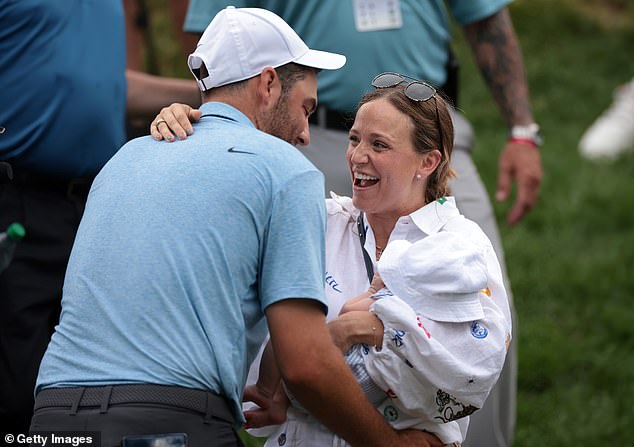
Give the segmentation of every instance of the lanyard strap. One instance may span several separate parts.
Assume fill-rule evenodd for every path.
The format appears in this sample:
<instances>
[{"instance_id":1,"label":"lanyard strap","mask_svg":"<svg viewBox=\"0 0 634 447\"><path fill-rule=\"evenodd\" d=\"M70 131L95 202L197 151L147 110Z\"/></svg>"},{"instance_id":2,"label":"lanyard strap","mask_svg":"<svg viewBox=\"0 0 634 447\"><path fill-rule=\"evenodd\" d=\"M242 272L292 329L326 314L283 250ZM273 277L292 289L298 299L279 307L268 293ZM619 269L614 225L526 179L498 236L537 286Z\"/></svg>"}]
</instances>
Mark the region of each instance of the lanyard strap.
<instances>
[{"instance_id":1,"label":"lanyard strap","mask_svg":"<svg viewBox=\"0 0 634 447\"><path fill-rule=\"evenodd\" d=\"M359 234L359 238L364 259L365 266L368 277L369 283L372 283L372 281L374 274L373 264L369 254L368 253L365 248L366 234L366 229L364 221L364 214L365 213L361 212L357 220L357 227Z\"/></svg>"}]
</instances>

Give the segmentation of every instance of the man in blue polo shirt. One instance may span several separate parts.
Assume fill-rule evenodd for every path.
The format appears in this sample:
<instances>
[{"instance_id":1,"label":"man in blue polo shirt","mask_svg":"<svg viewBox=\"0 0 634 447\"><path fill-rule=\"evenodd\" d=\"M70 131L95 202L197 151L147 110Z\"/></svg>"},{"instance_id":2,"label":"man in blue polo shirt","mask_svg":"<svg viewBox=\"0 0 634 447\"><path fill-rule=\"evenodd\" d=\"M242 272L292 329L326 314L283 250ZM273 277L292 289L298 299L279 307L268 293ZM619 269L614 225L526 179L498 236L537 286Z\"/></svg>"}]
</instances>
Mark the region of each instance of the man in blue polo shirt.
<instances>
[{"instance_id":1,"label":"man in blue polo shirt","mask_svg":"<svg viewBox=\"0 0 634 447\"><path fill-rule=\"evenodd\" d=\"M178 146L160 143L147 136L129 142L110 160L95 179L76 238L65 279L61 318L43 359L38 377L32 430L91 430L101 432L102 445L117 445L126 436L147 436L159 442L167 432L186 439L189 446L240 445L234 429L243 419L240 402L247 370L264 338L267 322L277 359L288 388L325 424L354 445L440 445L431 435L415 431L394 432L367 401L330 337L325 321L326 306L323 289L325 215L322 174L293 146L309 144L308 118L317 106L317 70L339 68L346 62L342 55L310 50L293 30L275 14L264 10L226 8L213 19L188 62L203 94L202 116L194 135Z\"/></svg>"}]
</instances>

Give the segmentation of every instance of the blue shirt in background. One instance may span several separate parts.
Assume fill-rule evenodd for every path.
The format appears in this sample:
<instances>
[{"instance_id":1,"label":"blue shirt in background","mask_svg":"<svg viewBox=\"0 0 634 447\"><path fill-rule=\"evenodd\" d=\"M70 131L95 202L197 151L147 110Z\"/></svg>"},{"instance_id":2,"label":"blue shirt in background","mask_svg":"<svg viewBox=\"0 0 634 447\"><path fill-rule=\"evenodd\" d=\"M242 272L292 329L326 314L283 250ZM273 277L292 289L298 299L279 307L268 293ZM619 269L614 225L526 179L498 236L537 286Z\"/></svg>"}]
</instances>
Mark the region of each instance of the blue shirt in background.
<instances>
[{"instance_id":1,"label":"blue shirt in background","mask_svg":"<svg viewBox=\"0 0 634 447\"><path fill-rule=\"evenodd\" d=\"M325 214L323 195L323 175L292 145L256 129L245 115L224 103L207 103L202 105L203 117L190 138L172 145L145 137L130 141L111 159L95 179L71 255L64 285L61 318L42 362L36 388L141 383L172 385L214 391L233 400L236 420L243 420L240 403L247 370L266 334L264 309L279 300L308 297L326 306L323 287Z\"/></svg>"},{"instance_id":2,"label":"blue shirt in background","mask_svg":"<svg viewBox=\"0 0 634 447\"><path fill-rule=\"evenodd\" d=\"M190 0L184 30L192 32L203 32L216 13L227 5L239 7L258 7L268 9L279 15L299 34L309 47L343 54L348 58L345 66L338 70L324 70L319 77L319 103L329 108L344 112L353 112L363 94L370 90L373 77L382 72L393 71L428 81L437 86L442 86L446 79L446 68L451 31L443 0L400 0L393 3L400 5L402 20L401 28L375 31L357 31L352 0L236 0ZM467 24L488 17L508 4L512 0L448 0L452 14L460 24Z\"/></svg>"},{"instance_id":3,"label":"blue shirt in background","mask_svg":"<svg viewBox=\"0 0 634 447\"><path fill-rule=\"evenodd\" d=\"M47 1L43 0L0 1L0 125L5 130L0 136L0 160L10 161L14 167L69 178L94 175L124 142L125 134L124 124L126 101L124 20L121 2L109 0L92 1L80 0Z\"/></svg>"}]
</instances>

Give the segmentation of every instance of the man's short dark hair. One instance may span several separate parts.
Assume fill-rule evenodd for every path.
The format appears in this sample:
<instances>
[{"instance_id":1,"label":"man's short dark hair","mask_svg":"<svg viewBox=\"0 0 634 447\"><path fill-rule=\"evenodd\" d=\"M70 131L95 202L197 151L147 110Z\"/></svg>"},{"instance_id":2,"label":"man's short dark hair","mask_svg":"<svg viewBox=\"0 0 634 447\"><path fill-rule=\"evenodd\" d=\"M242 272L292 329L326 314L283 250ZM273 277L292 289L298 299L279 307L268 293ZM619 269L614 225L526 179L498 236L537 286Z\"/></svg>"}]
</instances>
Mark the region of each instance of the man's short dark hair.
<instances>
[{"instance_id":1,"label":"man's short dark hair","mask_svg":"<svg viewBox=\"0 0 634 447\"><path fill-rule=\"evenodd\" d=\"M306 74L312 71L317 74L319 70L314 68L301 65L291 62L276 68L276 71L280 79L282 86L282 91L281 98L285 98L293 85L297 82L306 78Z\"/></svg>"}]
</instances>

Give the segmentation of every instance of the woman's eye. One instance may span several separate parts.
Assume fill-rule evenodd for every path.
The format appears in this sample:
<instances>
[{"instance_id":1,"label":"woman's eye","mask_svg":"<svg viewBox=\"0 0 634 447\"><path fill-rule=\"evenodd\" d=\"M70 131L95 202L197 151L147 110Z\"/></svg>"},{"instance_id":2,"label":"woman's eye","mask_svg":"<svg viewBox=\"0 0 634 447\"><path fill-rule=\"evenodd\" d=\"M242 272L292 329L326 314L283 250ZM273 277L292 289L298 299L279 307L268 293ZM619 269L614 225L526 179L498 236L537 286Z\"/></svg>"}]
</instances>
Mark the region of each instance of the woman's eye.
<instances>
[{"instance_id":1,"label":"woman's eye","mask_svg":"<svg viewBox=\"0 0 634 447\"><path fill-rule=\"evenodd\" d=\"M376 149L383 150L388 149L388 146L384 143L380 141L375 141L373 144L373 145Z\"/></svg>"}]
</instances>

